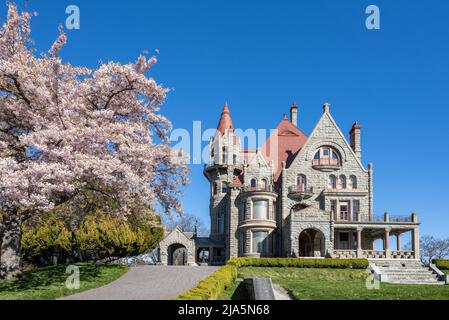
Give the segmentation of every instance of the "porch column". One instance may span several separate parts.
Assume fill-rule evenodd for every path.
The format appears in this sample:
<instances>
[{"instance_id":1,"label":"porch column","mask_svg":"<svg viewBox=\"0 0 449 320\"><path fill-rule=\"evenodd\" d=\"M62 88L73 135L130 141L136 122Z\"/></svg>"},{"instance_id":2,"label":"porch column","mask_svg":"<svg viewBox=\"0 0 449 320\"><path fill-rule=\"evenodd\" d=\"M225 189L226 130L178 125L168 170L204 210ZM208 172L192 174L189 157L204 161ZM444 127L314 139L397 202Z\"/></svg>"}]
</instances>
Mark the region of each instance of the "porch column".
<instances>
[{"instance_id":1,"label":"porch column","mask_svg":"<svg viewBox=\"0 0 449 320\"><path fill-rule=\"evenodd\" d=\"M385 232L384 238L385 246L384 251L385 249L385 255L387 259L390 258L390 246L389 242L390 234L390 229L386 229Z\"/></svg>"},{"instance_id":2,"label":"porch column","mask_svg":"<svg viewBox=\"0 0 449 320\"><path fill-rule=\"evenodd\" d=\"M396 235L397 243L397 251L401 251L401 233L397 233Z\"/></svg>"},{"instance_id":3,"label":"porch column","mask_svg":"<svg viewBox=\"0 0 449 320\"><path fill-rule=\"evenodd\" d=\"M412 239L413 245L414 257L415 259L419 259L420 257L420 245L419 232L419 228L416 228L412 230Z\"/></svg>"},{"instance_id":4,"label":"porch column","mask_svg":"<svg viewBox=\"0 0 449 320\"><path fill-rule=\"evenodd\" d=\"M363 254L362 247L362 228L357 228L357 256L358 258L362 258Z\"/></svg>"}]
</instances>

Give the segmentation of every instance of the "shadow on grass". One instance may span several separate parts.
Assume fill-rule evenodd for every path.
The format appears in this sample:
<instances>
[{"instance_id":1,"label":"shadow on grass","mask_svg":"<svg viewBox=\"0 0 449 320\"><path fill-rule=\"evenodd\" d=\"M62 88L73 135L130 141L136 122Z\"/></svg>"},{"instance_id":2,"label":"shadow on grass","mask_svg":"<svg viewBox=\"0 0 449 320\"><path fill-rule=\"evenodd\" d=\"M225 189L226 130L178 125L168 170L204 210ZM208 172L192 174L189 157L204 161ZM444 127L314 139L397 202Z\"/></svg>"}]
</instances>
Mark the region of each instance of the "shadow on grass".
<instances>
[{"instance_id":1,"label":"shadow on grass","mask_svg":"<svg viewBox=\"0 0 449 320\"><path fill-rule=\"evenodd\" d=\"M242 282L240 282L231 296L231 300L250 300L250 297L247 289L245 284Z\"/></svg>"}]
</instances>

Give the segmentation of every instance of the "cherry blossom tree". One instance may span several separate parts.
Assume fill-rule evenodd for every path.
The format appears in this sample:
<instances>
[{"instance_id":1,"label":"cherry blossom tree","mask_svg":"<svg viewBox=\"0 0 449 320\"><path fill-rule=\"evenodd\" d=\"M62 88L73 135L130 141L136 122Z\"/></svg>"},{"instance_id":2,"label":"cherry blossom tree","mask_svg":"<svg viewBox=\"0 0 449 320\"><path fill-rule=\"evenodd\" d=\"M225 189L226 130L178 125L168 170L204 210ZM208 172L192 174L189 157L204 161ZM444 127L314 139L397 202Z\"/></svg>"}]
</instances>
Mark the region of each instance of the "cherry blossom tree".
<instances>
[{"instance_id":1,"label":"cherry blossom tree","mask_svg":"<svg viewBox=\"0 0 449 320\"><path fill-rule=\"evenodd\" d=\"M11 3L8 6L7 20L0 29L0 204L2 236L0 262L0 277L11 279L20 274L20 253L21 225L25 220L74 199L87 189L111 198L118 209L110 213L125 217L137 202L160 208L166 213L181 212L179 186L187 184L188 171L182 156L171 148L168 138L171 128L171 122L160 113L160 106L164 102L168 90L146 75L156 61L155 57L140 56L136 62L124 65L116 62L102 63L94 70L83 67L75 67L62 61L58 54L68 40L61 27L60 34L48 52L37 54L30 38L30 21L33 14L18 11L17 6Z\"/></svg>"}]
</instances>

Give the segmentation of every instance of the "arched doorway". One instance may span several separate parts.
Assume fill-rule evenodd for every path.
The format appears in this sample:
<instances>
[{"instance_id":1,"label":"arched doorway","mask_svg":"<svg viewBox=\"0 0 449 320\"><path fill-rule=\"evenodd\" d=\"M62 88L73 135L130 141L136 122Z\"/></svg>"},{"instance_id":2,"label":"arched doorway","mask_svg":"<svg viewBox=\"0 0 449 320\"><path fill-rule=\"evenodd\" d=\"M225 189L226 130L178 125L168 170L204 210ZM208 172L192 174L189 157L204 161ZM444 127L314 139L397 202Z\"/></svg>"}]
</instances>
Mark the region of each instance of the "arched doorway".
<instances>
[{"instance_id":1,"label":"arched doorway","mask_svg":"<svg viewBox=\"0 0 449 320\"><path fill-rule=\"evenodd\" d=\"M318 230L314 229L307 229L302 231L299 237L299 245L298 252L300 257L325 257L325 238L322 232Z\"/></svg>"},{"instance_id":2,"label":"arched doorway","mask_svg":"<svg viewBox=\"0 0 449 320\"><path fill-rule=\"evenodd\" d=\"M187 253L188 255L187 249L184 245L177 243L173 244L168 247L168 265L187 265Z\"/></svg>"}]
</instances>

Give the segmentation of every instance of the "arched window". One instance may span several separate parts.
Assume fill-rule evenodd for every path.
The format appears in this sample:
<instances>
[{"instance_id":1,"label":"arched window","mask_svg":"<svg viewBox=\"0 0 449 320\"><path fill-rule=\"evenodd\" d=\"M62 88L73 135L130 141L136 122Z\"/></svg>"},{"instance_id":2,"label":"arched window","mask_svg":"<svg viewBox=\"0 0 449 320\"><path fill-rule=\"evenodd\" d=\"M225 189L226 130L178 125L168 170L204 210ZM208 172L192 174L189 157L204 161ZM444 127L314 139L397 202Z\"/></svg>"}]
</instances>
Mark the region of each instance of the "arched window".
<instances>
[{"instance_id":1,"label":"arched window","mask_svg":"<svg viewBox=\"0 0 449 320\"><path fill-rule=\"evenodd\" d=\"M347 185L346 182L346 177L343 175L342 174L339 178L338 183L338 189L346 189Z\"/></svg>"},{"instance_id":2,"label":"arched window","mask_svg":"<svg viewBox=\"0 0 449 320\"><path fill-rule=\"evenodd\" d=\"M236 165L237 163L237 155L234 154L233 157L233 164Z\"/></svg>"},{"instance_id":3,"label":"arched window","mask_svg":"<svg viewBox=\"0 0 449 320\"><path fill-rule=\"evenodd\" d=\"M305 191L307 187L307 180L305 175L301 174L297 176L296 186L298 191Z\"/></svg>"},{"instance_id":4,"label":"arched window","mask_svg":"<svg viewBox=\"0 0 449 320\"><path fill-rule=\"evenodd\" d=\"M213 193L215 196L218 192L218 183L216 182L214 182L213 187Z\"/></svg>"},{"instance_id":5,"label":"arched window","mask_svg":"<svg viewBox=\"0 0 449 320\"><path fill-rule=\"evenodd\" d=\"M340 157L338 153L334 148L328 147L321 147L315 152L313 160L313 166L337 166L341 165Z\"/></svg>"},{"instance_id":6,"label":"arched window","mask_svg":"<svg viewBox=\"0 0 449 320\"><path fill-rule=\"evenodd\" d=\"M336 189L336 177L334 175L330 175L328 179L328 189Z\"/></svg>"},{"instance_id":7,"label":"arched window","mask_svg":"<svg viewBox=\"0 0 449 320\"><path fill-rule=\"evenodd\" d=\"M261 186L262 190L268 191L268 180L264 178L264 179L261 180Z\"/></svg>"},{"instance_id":8,"label":"arched window","mask_svg":"<svg viewBox=\"0 0 449 320\"><path fill-rule=\"evenodd\" d=\"M351 189L357 189L357 180L356 176L352 175L349 177L348 188Z\"/></svg>"},{"instance_id":9,"label":"arched window","mask_svg":"<svg viewBox=\"0 0 449 320\"><path fill-rule=\"evenodd\" d=\"M251 188L253 189L257 188L257 179L253 178L252 180L251 178L250 185L251 183Z\"/></svg>"}]
</instances>

